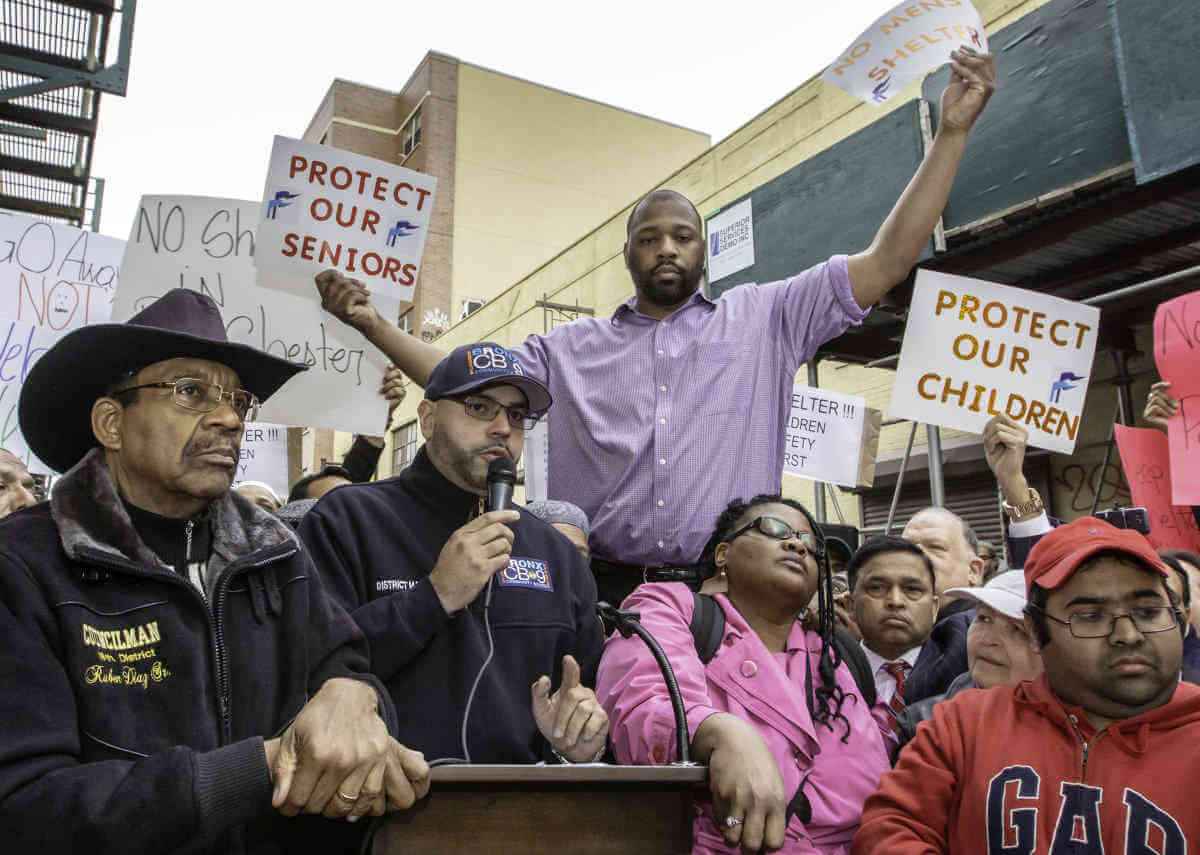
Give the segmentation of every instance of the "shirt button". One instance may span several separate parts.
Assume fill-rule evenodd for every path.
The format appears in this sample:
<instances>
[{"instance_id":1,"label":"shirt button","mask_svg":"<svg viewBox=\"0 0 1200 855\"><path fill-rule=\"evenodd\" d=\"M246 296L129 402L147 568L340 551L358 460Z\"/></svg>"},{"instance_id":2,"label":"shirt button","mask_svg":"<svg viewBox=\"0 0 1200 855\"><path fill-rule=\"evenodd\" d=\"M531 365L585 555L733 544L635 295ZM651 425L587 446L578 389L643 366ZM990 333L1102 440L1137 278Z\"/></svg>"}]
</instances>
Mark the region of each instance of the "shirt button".
<instances>
[{"instance_id":1,"label":"shirt button","mask_svg":"<svg viewBox=\"0 0 1200 855\"><path fill-rule=\"evenodd\" d=\"M661 392L667 392L667 386L663 385L660 385L659 390Z\"/></svg>"},{"instance_id":2,"label":"shirt button","mask_svg":"<svg viewBox=\"0 0 1200 855\"><path fill-rule=\"evenodd\" d=\"M664 548L664 541L662 540L658 540L656 545L660 548Z\"/></svg>"},{"instance_id":3,"label":"shirt button","mask_svg":"<svg viewBox=\"0 0 1200 855\"><path fill-rule=\"evenodd\" d=\"M657 350L657 356L663 356L665 355L665 351L661 349Z\"/></svg>"},{"instance_id":4,"label":"shirt button","mask_svg":"<svg viewBox=\"0 0 1200 855\"><path fill-rule=\"evenodd\" d=\"M743 676L747 678L753 678L757 673L757 664L752 660L745 660L741 665L740 671Z\"/></svg>"},{"instance_id":5,"label":"shirt button","mask_svg":"<svg viewBox=\"0 0 1200 855\"><path fill-rule=\"evenodd\" d=\"M662 465L666 465L666 461L667 462L665 458L660 458L659 460L659 464Z\"/></svg>"},{"instance_id":6,"label":"shirt button","mask_svg":"<svg viewBox=\"0 0 1200 855\"><path fill-rule=\"evenodd\" d=\"M659 507L663 507L664 505L664 500L661 499L657 501L657 506Z\"/></svg>"},{"instance_id":7,"label":"shirt button","mask_svg":"<svg viewBox=\"0 0 1200 855\"><path fill-rule=\"evenodd\" d=\"M666 425L667 421L665 417L659 419L660 424Z\"/></svg>"}]
</instances>

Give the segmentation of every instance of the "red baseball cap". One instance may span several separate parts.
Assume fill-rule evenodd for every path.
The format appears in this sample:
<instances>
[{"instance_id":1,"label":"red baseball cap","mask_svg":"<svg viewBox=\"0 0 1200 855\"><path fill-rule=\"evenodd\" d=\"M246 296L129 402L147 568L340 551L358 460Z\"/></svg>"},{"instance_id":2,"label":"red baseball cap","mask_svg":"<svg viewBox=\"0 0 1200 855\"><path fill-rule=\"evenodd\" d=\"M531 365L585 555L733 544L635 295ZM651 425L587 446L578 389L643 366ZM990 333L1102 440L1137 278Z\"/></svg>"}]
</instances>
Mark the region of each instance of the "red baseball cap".
<instances>
[{"instance_id":1,"label":"red baseball cap","mask_svg":"<svg viewBox=\"0 0 1200 855\"><path fill-rule=\"evenodd\" d=\"M1055 528L1036 543L1026 559L1024 570L1027 594L1034 583L1047 590L1052 590L1060 586L1089 558L1103 551L1116 551L1124 553L1149 569L1155 570L1169 578L1171 572L1161 560L1145 536L1131 529L1121 529L1095 517L1087 516Z\"/></svg>"}]
</instances>

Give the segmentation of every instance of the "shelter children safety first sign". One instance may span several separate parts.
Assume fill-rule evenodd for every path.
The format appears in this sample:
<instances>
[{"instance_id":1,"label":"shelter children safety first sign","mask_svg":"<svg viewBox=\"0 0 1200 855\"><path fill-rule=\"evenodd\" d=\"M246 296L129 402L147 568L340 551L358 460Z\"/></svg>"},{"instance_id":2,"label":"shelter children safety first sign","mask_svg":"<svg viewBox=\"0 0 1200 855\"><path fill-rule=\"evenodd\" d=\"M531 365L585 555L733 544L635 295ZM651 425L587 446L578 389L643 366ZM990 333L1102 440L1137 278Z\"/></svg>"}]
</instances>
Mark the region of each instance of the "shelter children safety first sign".
<instances>
[{"instance_id":1,"label":"shelter children safety first sign","mask_svg":"<svg viewBox=\"0 0 1200 855\"><path fill-rule=\"evenodd\" d=\"M263 216L257 228L255 264L261 270L287 275L263 278L264 284L298 291L309 296L315 293L311 277L325 268L334 268L365 283L373 292L392 301L412 301L434 201L435 178L396 165L333 148L275 136L263 199Z\"/></svg>"},{"instance_id":2,"label":"shelter children safety first sign","mask_svg":"<svg viewBox=\"0 0 1200 855\"><path fill-rule=\"evenodd\" d=\"M991 416L1003 413L1026 426L1030 444L1064 454L1074 451L1097 342L1099 308L994 283L920 269L912 299L891 401L890 416L980 433Z\"/></svg>"},{"instance_id":3,"label":"shelter children safety first sign","mask_svg":"<svg viewBox=\"0 0 1200 855\"><path fill-rule=\"evenodd\" d=\"M928 72L947 62L952 51L962 46L969 46L980 52L988 52L987 38L979 14L969 0L905 0L883 15L864 31L822 75L822 79L869 103L882 104Z\"/></svg>"}]
</instances>

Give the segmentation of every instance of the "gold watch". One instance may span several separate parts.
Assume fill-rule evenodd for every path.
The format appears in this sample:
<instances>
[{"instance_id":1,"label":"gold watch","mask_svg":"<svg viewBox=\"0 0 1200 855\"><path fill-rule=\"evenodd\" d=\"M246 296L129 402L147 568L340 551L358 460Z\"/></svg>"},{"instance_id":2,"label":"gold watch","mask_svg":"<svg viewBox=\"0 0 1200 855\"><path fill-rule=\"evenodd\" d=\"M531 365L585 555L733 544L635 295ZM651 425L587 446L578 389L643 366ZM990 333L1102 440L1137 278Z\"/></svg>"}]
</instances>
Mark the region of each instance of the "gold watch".
<instances>
[{"instance_id":1,"label":"gold watch","mask_svg":"<svg viewBox=\"0 0 1200 855\"><path fill-rule=\"evenodd\" d=\"M1044 504L1037 490L1030 486L1028 498L1024 501L1016 504L1010 504L1007 500L1002 498L1002 509L1012 522L1033 517L1044 511Z\"/></svg>"}]
</instances>

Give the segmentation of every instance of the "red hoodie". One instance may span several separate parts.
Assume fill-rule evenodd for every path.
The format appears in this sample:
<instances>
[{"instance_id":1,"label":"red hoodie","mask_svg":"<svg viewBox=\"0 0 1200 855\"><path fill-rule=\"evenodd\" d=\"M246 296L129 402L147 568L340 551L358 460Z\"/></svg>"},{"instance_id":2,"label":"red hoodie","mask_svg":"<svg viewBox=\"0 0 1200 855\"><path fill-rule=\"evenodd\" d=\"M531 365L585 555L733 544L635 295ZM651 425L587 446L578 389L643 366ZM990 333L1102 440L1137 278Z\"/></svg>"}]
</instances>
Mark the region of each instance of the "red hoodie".
<instances>
[{"instance_id":1,"label":"red hoodie","mask_svg":"<svg viewBox=\"0 0 1200 855\"><path fill-rule=\"evenodd\" d=\"M1200 846L1200 687L1182 683L1165 706L1115 723L1097 734L1081 709L1065 706L1051 691L1044 675L1037 681L986 690L968 690L936 706L931 720L923 724L864 808L860 829L853 842L851 855L926 855L930 853L973 855L1186 855Z\"/></svg>"}]
</instances>

